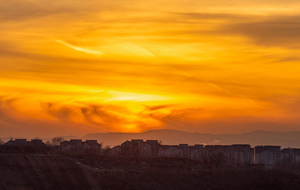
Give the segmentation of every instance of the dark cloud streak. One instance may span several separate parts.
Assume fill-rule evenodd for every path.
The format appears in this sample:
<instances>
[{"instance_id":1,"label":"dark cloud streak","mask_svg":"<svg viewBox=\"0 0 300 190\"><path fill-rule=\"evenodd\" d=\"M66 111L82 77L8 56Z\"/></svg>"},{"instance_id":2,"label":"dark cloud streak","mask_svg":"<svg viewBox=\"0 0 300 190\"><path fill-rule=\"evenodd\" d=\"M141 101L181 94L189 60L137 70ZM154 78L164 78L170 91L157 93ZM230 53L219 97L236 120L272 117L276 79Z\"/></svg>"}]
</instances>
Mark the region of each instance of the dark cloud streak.
<instances>
[{"instance_id":1,"label":"dark cloud streak","mask_svg":"<svg viewBox=\"0 0 300 190\"><path fill-rule=\"evenodd\" d=\"M7 95L0 95L0 120L6 123L19 123L21 122L14 118L13 114L15 111L13 103L18 100L18 98L9 96Z\"/></svg>"},{"instance_id":2,"label":"dark cloud streak","mask_svg":"<svg viewBox=\"0 0 300 190\"><path fill-rule=\"evenodd\" d=\"M289 48L300 48L298 41L300 40L300 16L274 16L269 19L264 21L257 22L241 23L225 26L224 32L232 34L238 34L243 35L247 37L256 44L266 46L281 46Z\"/></svg>"}]
</instances>

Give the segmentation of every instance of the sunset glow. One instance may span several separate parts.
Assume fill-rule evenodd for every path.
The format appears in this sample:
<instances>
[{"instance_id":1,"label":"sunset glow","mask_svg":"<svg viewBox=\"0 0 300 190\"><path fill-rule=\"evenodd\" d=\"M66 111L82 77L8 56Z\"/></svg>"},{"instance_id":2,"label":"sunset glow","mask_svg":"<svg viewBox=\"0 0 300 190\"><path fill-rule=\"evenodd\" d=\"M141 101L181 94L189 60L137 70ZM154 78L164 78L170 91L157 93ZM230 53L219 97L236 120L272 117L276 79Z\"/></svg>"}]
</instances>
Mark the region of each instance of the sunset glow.
<instances>
[{"instance_id":1,"label":"sunset glow","mask_svg":"<svg viewBox=\"0 0 300 190\"><path fill-rule=\"evenodd\" d=\"M176 129L195 132L224 133L237 133L253 131L259 129L279 131L288 131L299 130L300 82L300 37L299 2L294 0L286 1L256 0L252 1L244 0L237 1L177 0L144 1L128 0L123 1L81 0L60 1L56 0L12 0L0 2L0 124L1 136L25 136L82 135L87 133L106 132L140 132L152 129Z\"/></svg>"}]
</instances>

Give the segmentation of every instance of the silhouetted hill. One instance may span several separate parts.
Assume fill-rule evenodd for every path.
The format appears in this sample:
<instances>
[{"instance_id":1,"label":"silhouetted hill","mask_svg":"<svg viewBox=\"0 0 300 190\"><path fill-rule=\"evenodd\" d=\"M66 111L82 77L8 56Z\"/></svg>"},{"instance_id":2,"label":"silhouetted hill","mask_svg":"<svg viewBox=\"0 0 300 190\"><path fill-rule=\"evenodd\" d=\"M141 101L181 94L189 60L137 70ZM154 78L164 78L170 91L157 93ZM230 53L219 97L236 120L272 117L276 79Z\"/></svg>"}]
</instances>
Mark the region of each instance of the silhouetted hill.
<instances>
[{"instance_id":1,"label":"silhouetted hill","mask_svg":"<svg viewBox=\"0 0 300 190\"><path fill-rule=\"evenodd\" d=\"M259 168L237 168L213 170L195 168L193 171L187 166L195 166L187 160L174 159L162 161L162 160L149 159L139 163L135 159L131 160L119 160L114 164L113 168L107 169L103 169L94 165L86 165L81 163L82 159L68 158L63 156L37 155L6 155L2 154L0 157L0 189L3 190L41 190L140 190L166 190L173 189L184 190L188 189L192 190L196 189L213 190L281 190L285 189L290 190L300 190L300 175L299 171L272 169L267 170ZM111 163L111 158L101 158L103 166L107 166L107 163ZM171 168L167 167L169 163L173 163ZM96 163L88 158L86 158L94 163L99 164L98 159ZM153 164L147 166L146 162ZM161 167L154 167L158 165Z\"/></svg>"},{"instance_id":2,"label":"silhouetted hill","mask_svg":"<svg viewBox=\"0 0 300 190\"><path fill-rule=\"evenodd\" d=\"M71 160L61 156L30 155L6 155L2 154L0 157L0 189L42 189L46 190L59 189L94 189L92 180L89 176L81 166L75 162Z\"/></svg>"},{"instance_id":3,"label":"silhouetted hill","mask_svg":"<svg viewBox=\"0 0 300 190\"><path fill-rule=\"evenodd\" d=\"M198 133L194 133L176 130L165 129L163 130L152 130L140 133L100 133L88 134L82 137L84 139L96 139L100 142L102 142L104 146L109 145L112 147L118 145L119 145L127 140L135 139L154 140L160 140L164 144L170 145L183 143L192 145L195 144L220 144L224 145L228 144L249 144L253 146L260 145L279 145L283 147L300 147L300 131L286 132L279 132L263 131L259 130L248 133L238 134L220 134Z\"/></svg>"}]
</instances>

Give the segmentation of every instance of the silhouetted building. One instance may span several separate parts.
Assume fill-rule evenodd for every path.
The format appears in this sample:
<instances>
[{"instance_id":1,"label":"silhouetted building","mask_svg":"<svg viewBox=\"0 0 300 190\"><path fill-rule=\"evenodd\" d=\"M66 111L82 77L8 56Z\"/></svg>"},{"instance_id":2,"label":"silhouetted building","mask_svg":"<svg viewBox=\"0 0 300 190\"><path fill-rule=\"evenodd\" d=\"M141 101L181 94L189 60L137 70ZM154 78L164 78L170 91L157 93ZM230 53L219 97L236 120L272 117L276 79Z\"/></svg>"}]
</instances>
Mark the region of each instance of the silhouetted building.
<instances>
[{"instance_id":1,"label":"silhouetted building","mask_svg":"<svg viewBox=\"0 0 300 190\"><path fill-rule=\"evenodd\" d=\"M21 146L25 146L27 142L27 139L16 139L14 140L10 140L4 144L6 145Z\"/></svg>"},{"instance_id":2,"label":"silhouetted building","mask_svg":"<svg viewBox=\"0 0 300 190\"><path fill-rule=\"evenodd\" d=\"M9 141L5 143L5 145L20 146L29 146L40 147L45 146L47 145L43 142L42 141L41 139L32 139L31 141L27 141L27 139L16 139L14 140L9 140Z\"/></svg>"},{"instance_id":3,"label":"silhouetted building","mask_svg":"<svg viewBox=\"0 0 300 190\"><path fill-rule=\"evenodd\" d=\"M29 144L31 146L38 147L42 147L47 145L43 142L42 141L41 139L33 139L30 141L26 143Z\"/></svg>"},{"instance_id":4,"label":"silhouetted building","mask_svg":"<svg viewBox=\"0 0 300 190\"><path fill-rule=\"evenodd\" d=\"M299 163L300 161L300 149L296 148L285 148L287 149L282 149L281 152L281 162L287 164L295 163Z\"/></svg>"},{"instance_id":5,"label":"silhouetted building","mask_svg":"<svg viewBox=\"0 0 300 190\"><path fill-rule=\"evenodd\" d=\"M269 165L273 165L278 161L281 159L281 147L279 146L256 146L255 149L255 164L264 164L268 166Z\"/></svg>"},{"instance_id":6,"label":"silhouetted building","mask_svg":"<svg viewBox=\"0 0 300 190\"><path fill-rule=\"evenodd\" d=\"M241 165L254 164L254 148L251 148L251 146L247 144L233 144L235 145L231 145L232 151L229 159L231 163L237 165Z\"/></svg>"},{"instance_id":7,"label":"silhouetted building","mask_svg":"<svg viewBox=\"0 0 300 190\"><path fill-rule=\"evenodd\" d=\"M184 153L183 155L184 150L183 147L181 147L177 145L161 145L159 148L159 157L183 157Z\"/></svg>"},{"instance_id":8,"label":"silhouetted building","mask_svg":"<svg viewBox=\"0 0 300 190\"><path fill-rule=\"evenodd\" d=\"M118 146L116 146L110 149L109 154L112 156L122 156L122 146L120 145Z\"/></svg>"},{"instance_id":9,"label":"silhouetted building","mask_svg":"<svg viewBox=\"0 0 300 190\"><path fill-rule=\"evenodd\" d=\"M122 156L133 157L156 157L158 156L159 146L160 145L157 140L148 140L145 142L141 139L132 139L131 141L127 141L121 144L121 149L120 153ZM113 150L113 152L120 151L117 148Z\"/></svg>"},{"instance_id":10,"label":"silhouetted building","mask_svg":"<svg viewBox=\"0 0 300 190\"><path fill-rule=\"evenodd\" d=\"M185 158L189 157L189 153L188 146L189 148L188 144L179 144L179 147L182 148L182 157L187 157Z\"/></svg>"},{"instance_id":11,"label":"silhouetted building","mask_svg":"<svg viewBox=\"0 0 300 190\"><path fill-rule=\"evenodd\" d=\"M226 163L230 163L230 161L232 149L230 145L206 145L205 148L207 153L207 157L211 157L215 155L221 155L226 159Z\"/></svg>"},{"instance_id":12,"label":"silhouetted building","mask_svg":"<svg viewBox=\"0 0 300 190\"><path fill-rule=\"evenodd\" d=\"M188 149L188 155L189 153L188 157L192 159L199 160L200 160L204 159L205 155L205 150L203 145L197 144L193 146L189 146Z\"/></svg>"},{"instance_id":13,"label":"silhouetted building","mask_svg":"<svg viewBox=\"0 0 300 190\"><path fill-rule=\"evenodd\" d=\"M170 145L163 145L159 144L157 140L150 140L144 141L141 139L133 139L130 141L126 141L120 146L115 147L110 150L110 154L114 156L146 157L182 157L189 158L197 160L209 161L214 159L218 159L222 164L237 165L241 166L246 165L250 165L255 164L271 166L275 164L278 160L289 160L293 162L300 162L300 149L283 149L281 154L281 146L257 146L253 148L248 144L219 145L205 145L197 144L193 146L189 146L188 144Z\"/></svg>"},{"instance_id":14,"label":"silhouetted building","mask_svg":"<svg viewBox=\"0 0 300 190\"><path fill-rule=\"evenodd\" d=\"M60 144L61 146L61 150L64 152L68 152L72 153L72 151L78 152L86 150L92 150L97 152L101 152L101 144L97 143L97 140L86 140L86 142L84 142L80 139L72 139L69 141L65 141Z\"/></svg>"}]
</instances>

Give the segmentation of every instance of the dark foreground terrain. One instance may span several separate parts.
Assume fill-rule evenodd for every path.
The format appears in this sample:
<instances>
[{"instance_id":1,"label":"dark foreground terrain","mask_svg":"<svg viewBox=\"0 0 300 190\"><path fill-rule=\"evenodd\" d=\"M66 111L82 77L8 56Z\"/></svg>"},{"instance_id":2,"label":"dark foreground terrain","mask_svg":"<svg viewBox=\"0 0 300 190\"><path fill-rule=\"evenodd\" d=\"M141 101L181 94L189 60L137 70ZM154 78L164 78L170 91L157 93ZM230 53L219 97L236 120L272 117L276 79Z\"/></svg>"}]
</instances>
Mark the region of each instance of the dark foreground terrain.
<instances>
[{"instance_id":1,"label":"dark foreground terrain","mask_svg":"<svg viewBox=\"0 0 300 190\"><path fill-rule=\"evenodd\" d=\"M224 190L286 190L300 190L300 173L297 171L273 169L252 168L226 169L209 169L191 168L190 166L197 163L188 163L184 160L164 160L160 159L152 160L119 160L107 158L99 158L93 161L82 158L72 158L59 155L55 156L51 155L30 155L2 154L0 157L0 190L29 189L37 189L41 190L54 189L72 190L81 189L99 189L118 190L129 189L146 190L150 189L157 190L164 189L168 190L177 189Z\"/></svg>"}]
</instances>

